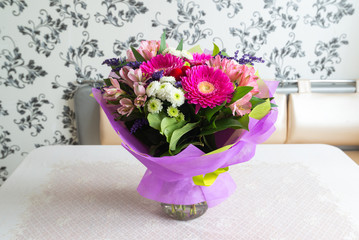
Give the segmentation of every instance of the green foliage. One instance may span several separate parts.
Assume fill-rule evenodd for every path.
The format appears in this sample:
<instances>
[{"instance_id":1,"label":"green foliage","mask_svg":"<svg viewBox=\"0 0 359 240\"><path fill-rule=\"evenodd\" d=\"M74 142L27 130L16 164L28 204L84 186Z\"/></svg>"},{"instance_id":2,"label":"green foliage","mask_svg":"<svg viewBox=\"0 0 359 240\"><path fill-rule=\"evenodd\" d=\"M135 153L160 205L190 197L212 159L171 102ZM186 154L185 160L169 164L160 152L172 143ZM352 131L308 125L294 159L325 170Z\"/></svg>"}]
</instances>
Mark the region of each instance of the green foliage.
<instances>
[{"instance_id":1,"label":"green foliage","mask_svg":"<svg viewBox=\"0 0 359 240\"><path fill-rule=\"evenodd\" d=\"M183 49L183 40L182 38L178 45L176 49L177 50L182 51Z\"/></svg>"},{"instance_id":2,"label":"green foliage","mask_svg":"<svg viewBox=\"0 0 359 240\"><path fill-rule=\"evenodd\" d=\"M262 103L257 105L250 113L249 115L250 117L258 120L262 119L265 115L267 115L270 110L271 110L271 106L270 99L266 99L265 102Z\"/></svg>"},{"instance_id":3,"label":"green foliage","mask_svg":"<svg viewBox=\"0 0 359 240\"><path fill-rule=\"evenodd\" d=\"M164 31L161 37L161 41L159 51L159 53L162 53L166 48L166 31Z\"/></svg>"},{"instance_id":4,"label":"green foliage","mask_svg":"<svg viewBox=\"0 0 359 240\"><path fill-rule=\"evenodd\" d=\"M159 131L161 131L161 125L162 119L166 117L166 115L162 112L158 113L149 113L147 117L148 122L151 127Z\"/></svg>"},{"instance_id":5,"label":"green foliage","mask_svg":"<svg viewBox=\"0 0 359 240\"><path fill-rule=\"evenodd\" d=\"M172 135L170 142L170 150L172 151L176 150L176 148L177 144L181 137L198 126L200 122L196 122L194 123L188 123L182 127L178 129L175 130Z\"/></svg>"},{"instance_id":6,"label":"green foliage","mask_svg":"<svg viewBox=\"0 0 359 240\"><path fill-rule=\"evenodd\" d=\"M235 102L243 97L253 89L253 87L247 86L239 86L235 91L231 101L230 104L234 103Z\"/></svg>"},{"instance_id":7,"label":"green foliage","mask_svg":"<svg viewBox=\"0 0 359 240\"><path fill-rule=\"evenodd\" d=\"M214 114L215 114L221 110L225 105L226 104L226 100L223 104L213 108L208 108L204 111L206 112L204 113L208 121L210 122Z\"/></svg>"},{"instance_id":8,"label":"green foliage","mask_svg":"<svg viewBox=\"0 0 359 240\"><path fill-rule=\"evenodd\" d=\"M219 47L214 43L213 42L214 48L213 46L213 51L212 56L216 56L220 51Z\"/></svg>"},{"instance_id":9,"label":"green foliage","mask_svg":"<svg viewBox=\"0 0 359 240\"><path fill-rule=\"evenodd\" d=\"M264 99L256 97L253 96L250 101L252 105L252 109L253 108L258 105L264 103L267 99ZM275 99L273 97L271 98L269 98L269 100Z\"/></svg>"},{"instance_id":10,"label":"green foliage","mask_svg":"<svg viewBox=\"0 0 359 240\"><path fill-rule=\"evenodd\" d=\"M109 78L105 79L104 80L106 86L112 86L112 84Z\"/></svg>"},{"instance_id":11,"label":"green foliage","mask_svg":"<svg viewBox=\"0 0 359 240\"><path fill-rule=\"evenodd\" d=\"M179 122L174 118L167 118L167 117L161 121L161 127L162 135L163 133L166 137L167 142L170 142L171 140L172 135L174 131L183 127L186 123L186 121L179 121Z\"/></svg>"},{"instance_id":12,"label":"green foliage","mask_svg":"<svg viewBox=\"0 0 359 240\"><path fill-rule=\"evenodd\" d=\"M212 126L214 125L209 125L203 128L200 134L200 135L204 136L212 134L216 132L224 130L229 128L238 129L244 129L248 130L248 128L249 118L247 114L240 118L236 118L230 117L232 118L223 118L215 121L215 127Z\"/></svg>"},{"instance_id":13,"label":"green foliage","mask_svg":"<svg viewBox=\"0 0 359 240\"><path fill-rule=\"evenodd\" d=\"M140 62L144 62L146 61L144 57L132 46L131 45L131 49L133 53L136 60L136 61Z\"/></svg>"}]
</instances>

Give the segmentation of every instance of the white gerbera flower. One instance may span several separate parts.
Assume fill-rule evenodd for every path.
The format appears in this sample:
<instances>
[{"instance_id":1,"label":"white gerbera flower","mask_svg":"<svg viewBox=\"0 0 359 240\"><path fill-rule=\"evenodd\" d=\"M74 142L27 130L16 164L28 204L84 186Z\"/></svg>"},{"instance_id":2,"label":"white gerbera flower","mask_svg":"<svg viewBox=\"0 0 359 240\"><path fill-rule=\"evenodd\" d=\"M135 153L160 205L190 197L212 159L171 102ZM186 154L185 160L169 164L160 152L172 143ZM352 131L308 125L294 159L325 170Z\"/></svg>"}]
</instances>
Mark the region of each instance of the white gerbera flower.
<instances>
[{"instance_id":1,"label":"white gerbera flower","mask_svg":"<svg viewBox=\"0 0 359 240\"><path fill-rule=\"evenodd\" d=\"M180 88L176 88L174 87L171 92L170 92L168 97L167 100L168 101L172 104L173 107L178 107L184 104L185 100L184 93L182 89Z\"/></svg>"},{"instance_id":2,"label":"white gerbera flower","mask_svg":"<svg viewBox=\"0 0 359 240\"><path fill-rule=\"evenodd\" d=\"M152 81L147 87L146 89L146 93L148 97L155 96L155 94L157 91L160 85L161 84L157 81Z\"/></svg>"},{"instance_id":3,"label":"white gerbera flower","mask_svg":"<svg viewBox=\"0 0 359 240\"><path fill-rule=\"evenodd\" d=\"M159 113L163 108L162 102L158 99L154 98L151 98L147 103L147 107L149 112L152 113Z\"/></svg>"},{"instance_id":4,"label":"white gerbera flower","mask_svg":"<svg viewBox=\"0 0 359 240\"><path fill-rule=\"evenodd\" d=\"M162 100L166 100L168 97L173 88L176 88L171 84L166 82L164 83L160 83L160 84L156 92L156 96L160 99Z\"/></svg>"},{"instance_id":5,"label":"white gerbera flower","mask_svg":"<svg viewBox=\"0 0 359 240\"><path fill-rule=\"evenodd\" d=\"M173 84L175 84L176 80L174 77L170 76L165 76L161 78L160 81L162 83L167 82Z\"/></svg>"},{"instance_id":6,"label":"white gerbera flower","mask_svg":"<svg viewBox=\"0 0 359 240\"><path fill-rule=\"evenodd\" d=\"M178 117L180 112L176 107L171 106L167 108L167 113L170 117L174 117L174 118Z\"/></svg>"}]
</instances>

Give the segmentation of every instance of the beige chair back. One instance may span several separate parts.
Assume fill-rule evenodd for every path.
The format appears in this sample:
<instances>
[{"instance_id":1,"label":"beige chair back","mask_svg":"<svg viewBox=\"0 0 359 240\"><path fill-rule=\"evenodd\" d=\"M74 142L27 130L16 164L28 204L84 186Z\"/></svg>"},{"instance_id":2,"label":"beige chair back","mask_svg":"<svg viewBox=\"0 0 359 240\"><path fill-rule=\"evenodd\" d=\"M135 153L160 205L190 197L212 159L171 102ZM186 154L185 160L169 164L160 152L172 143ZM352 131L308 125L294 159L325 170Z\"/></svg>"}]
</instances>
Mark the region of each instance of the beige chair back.
<instances>
[{"instance_id":1,"label":"beige chair back","mask_svg":"<svg viewBox=\"0 0 359 240\"><path fill-rule=\"evenodd\" d=\"M359 94L358 90L359 84L357 80L357 93L311 93L310 81L301 79L298 83L299 93L290 94L288 102L288 130L287 143L319 143L335 145L359 145Z\"/></svg>"},{"instance_id":2,"label":"beige chair back","mask_svg":"<svg viewBox=\"0 0 359 240\"><path fill-rule=\"evenodd\" d=\"M99 123L100 141L101 145L120 145L122 141L121 140L120 138L114 130L111 125L106 115L102 109L101 107L100 109L100 116Z\"/></svg>"}]
</instances>

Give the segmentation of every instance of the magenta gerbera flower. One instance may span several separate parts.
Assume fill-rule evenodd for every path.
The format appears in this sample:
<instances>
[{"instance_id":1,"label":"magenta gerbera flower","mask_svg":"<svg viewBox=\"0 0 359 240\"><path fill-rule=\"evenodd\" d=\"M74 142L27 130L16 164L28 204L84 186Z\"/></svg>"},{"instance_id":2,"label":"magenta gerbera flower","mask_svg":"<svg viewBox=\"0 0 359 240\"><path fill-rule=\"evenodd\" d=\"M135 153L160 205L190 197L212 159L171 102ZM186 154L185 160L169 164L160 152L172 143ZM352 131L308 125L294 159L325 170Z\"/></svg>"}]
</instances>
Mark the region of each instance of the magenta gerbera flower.
<instances>
[{"instance_id":1,"label":"magenta gerbera flower","mask_svg":"<svg viewBox=\"0 0 359 240\"><path fill-rule=\"evenodd\" d=\"M184 61L180 58L170 54L165 54L167 55L158 55L154 57L150 60L144 63L140 66L140 68L143 73L151 75L156 72L163 70L165 76L168 76L171 71L176 68L180 68L184 65Z\"/></svg>"},{"instance_id":2,"label":"magenta gerbera flower","mask_svg":"<svg viewBox=\"0 0 359 240\"><path fill-rule=\"evenodd\" d=\"M208 107L212 108L216 106L220 105L225 101L229 102L232 98L232 94L234 91L234 86L231 82L228 76L219 69L215 69L205 65L201 66L196 66L192 68L186 72L187 76L182 77L182 88L186 91L185 96L189 103L197 105L196 106L197 113L200 107L204 108Z\"/></svg>"},{"instance_id":3,"label":"magenta gerbera flower","mask_svg":"<svg viewBox=\"0 0 359 240\"><path fill-rule=\"evenodd\" d=\"M204 64L208 61L213 58L211 55L203 53L202 54L196 53L195 53L193 55L193 60L189 60L190 64L193 65L200 65Z\"/></svg>"}]
</instances>

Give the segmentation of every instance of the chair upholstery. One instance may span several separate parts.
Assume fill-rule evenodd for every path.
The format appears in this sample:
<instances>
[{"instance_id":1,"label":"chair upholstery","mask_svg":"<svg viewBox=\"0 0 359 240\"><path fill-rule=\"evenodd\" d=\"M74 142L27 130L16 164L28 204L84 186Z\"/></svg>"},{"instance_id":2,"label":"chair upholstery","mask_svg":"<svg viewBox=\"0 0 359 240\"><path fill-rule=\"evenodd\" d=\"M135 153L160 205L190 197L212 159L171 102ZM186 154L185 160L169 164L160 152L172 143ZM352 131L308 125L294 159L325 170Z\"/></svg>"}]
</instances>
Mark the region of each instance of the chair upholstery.
<instances>
[{"instance_id":1,"label":"chair upholstery","mask_svg":"<svg viewBox=\"0 0 359 240\"><path fill-rule=\"evenodd\" d=\"M359 151L344 151L347 155L359 165Z\"/></svg>"},{"instance_id":2,"label":"chair upholstery","mask_svg":"<svg viewBox=\"0 0 359 240\"><path fill-rule=\"evenodd\" d=\"M101 145L120 145L122 141L121 140L119 136L113 129L106 115L102 109L103 108L100 108L99 113L100 118L99 123L99 129L100 141Z\"/></svg>"},{"instance_id":3,"label":"chair upholstery","mask_svg":"<svg viewBox=\"0 0 359 240\"><path fill-rule=\"evenodd\" d=\"M359 93L321 93L301 92L299 93L290 94L288 104L288 130L287 143L322 143L340 146L341 145L359 145Z\"/></svg>"},{"instance_id":4,"label":"chair upholstery","mask_svg":"<svg viewBox=\"0 0 359 240\"><path fill-rule=\"evenodd\" d=\"M78 141L79 145L96 145L100 144L100 140L98 128L99 116L98 112L100 108L96 101L93 97L89 97L92 92L92 86L82 86L75 92L74 99L74 106L76 118L77 133Z\"/></svg>"}]
</instances>

